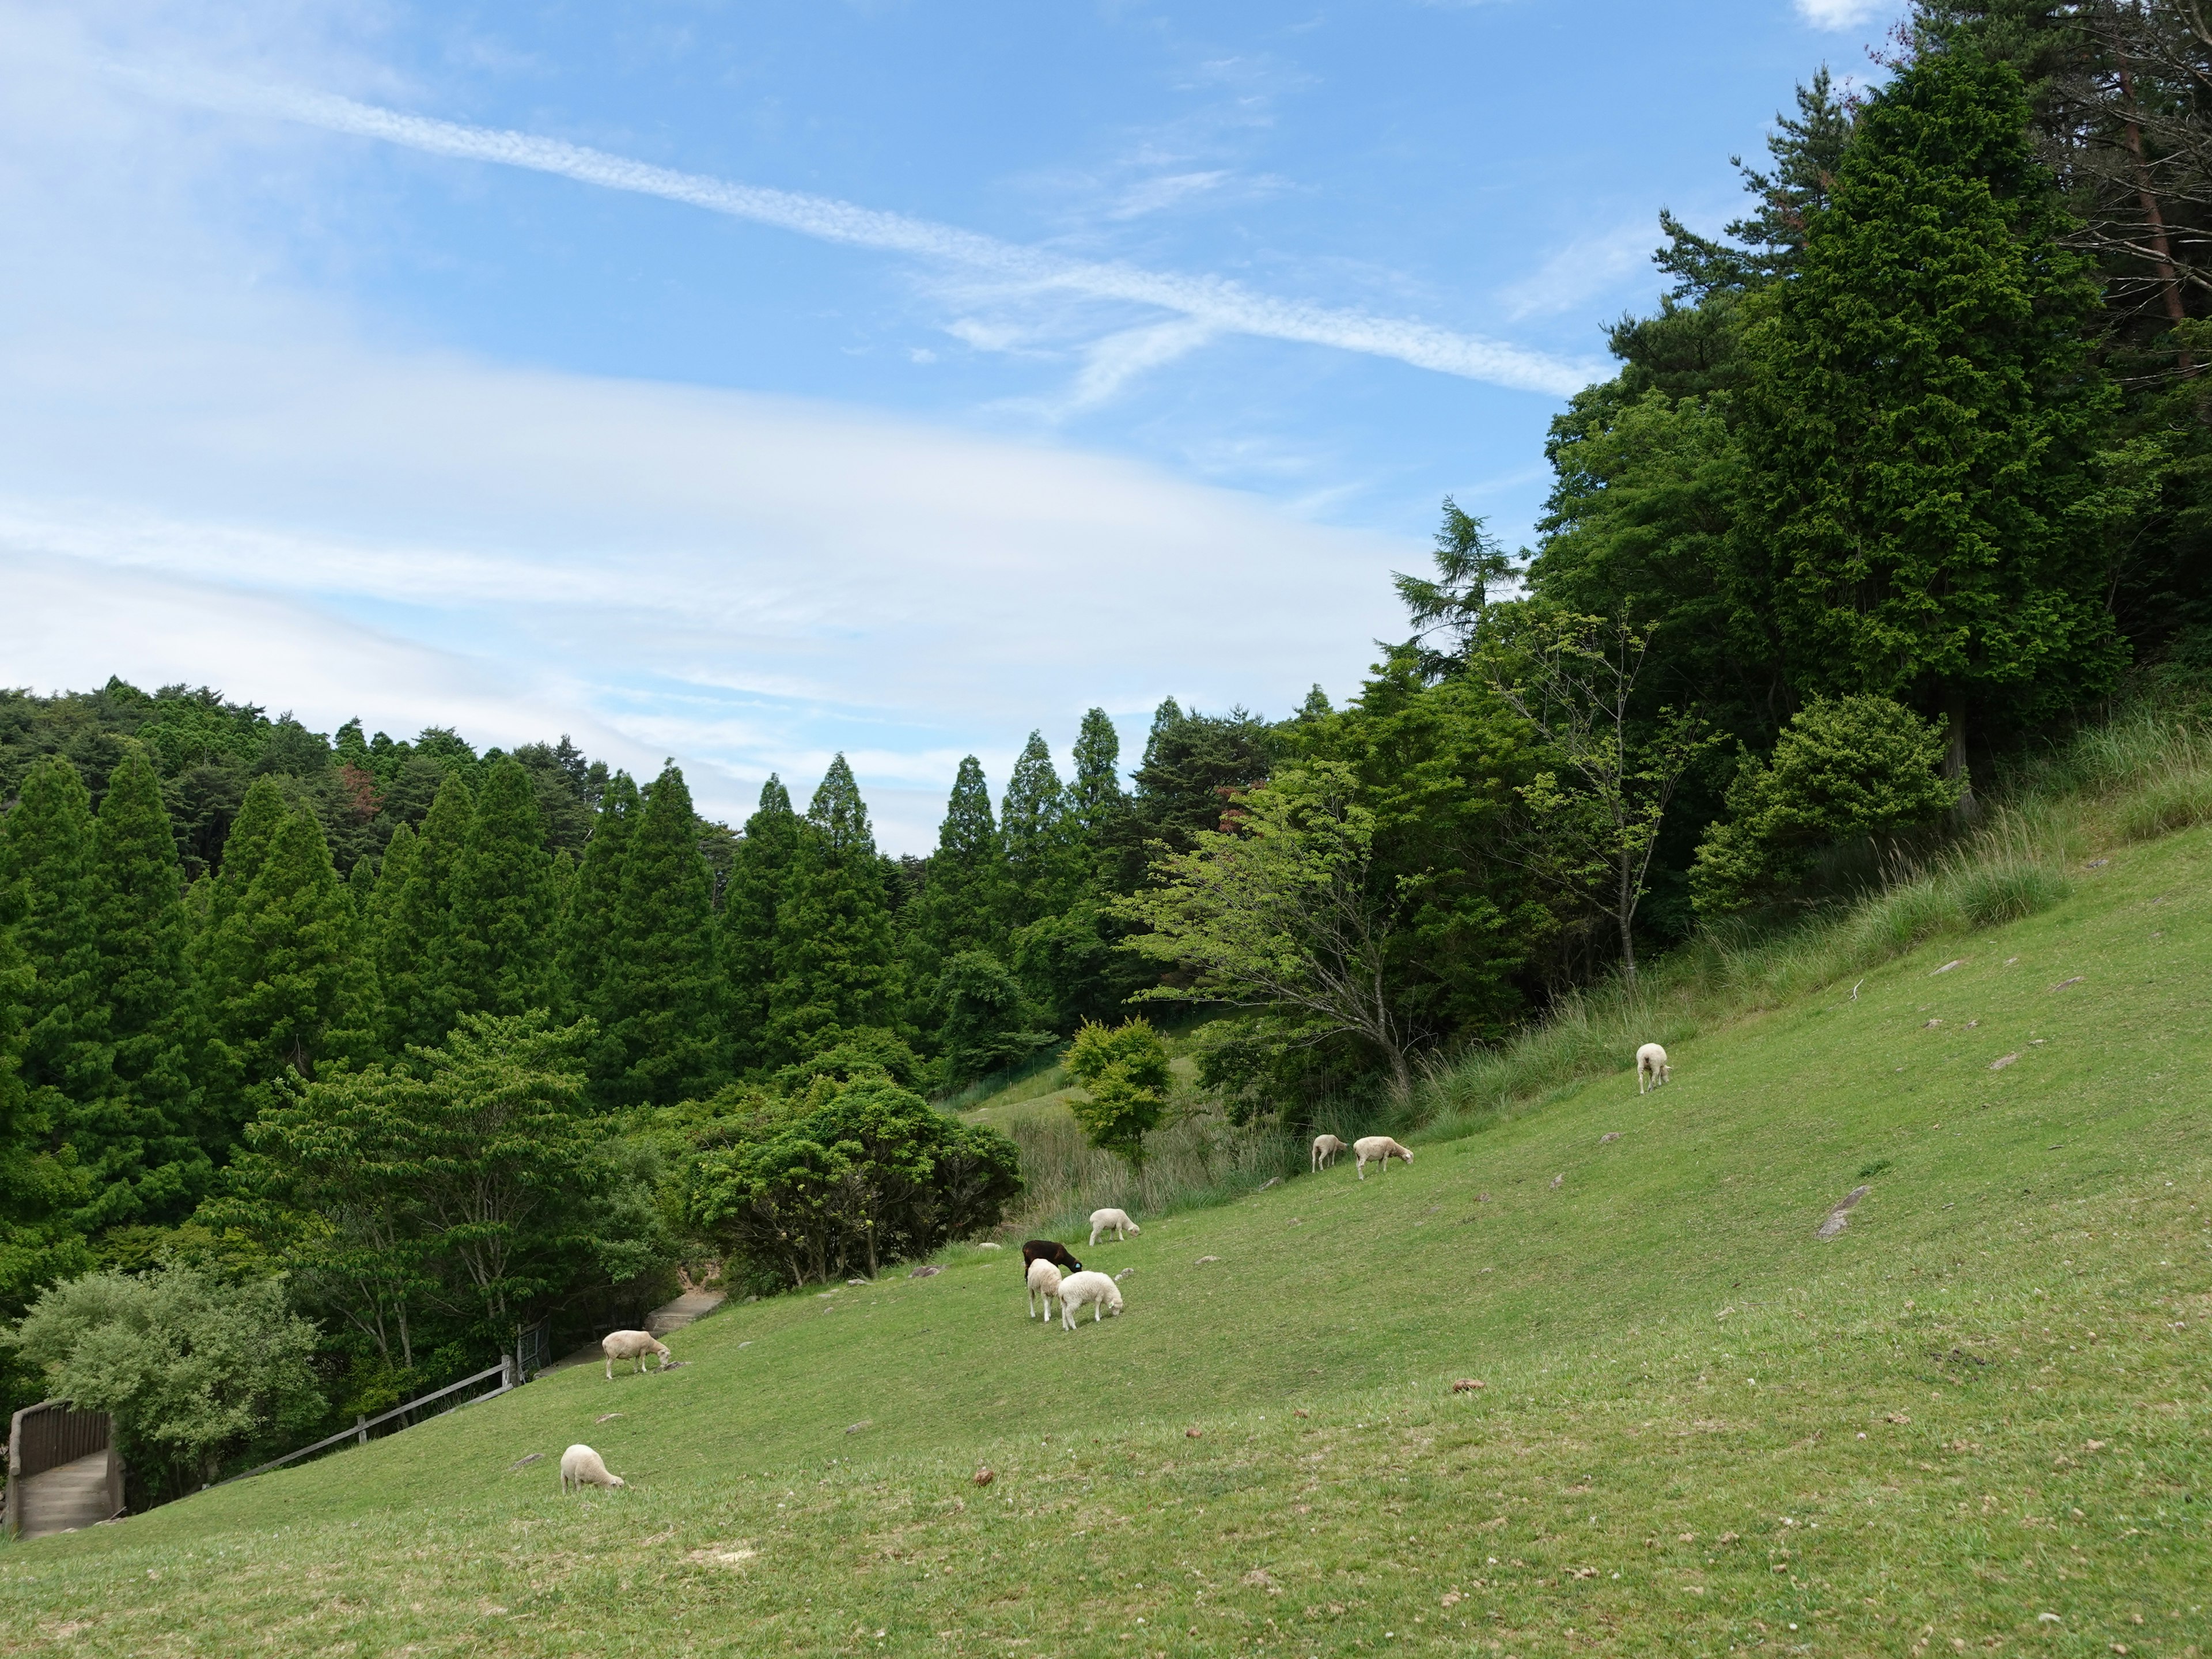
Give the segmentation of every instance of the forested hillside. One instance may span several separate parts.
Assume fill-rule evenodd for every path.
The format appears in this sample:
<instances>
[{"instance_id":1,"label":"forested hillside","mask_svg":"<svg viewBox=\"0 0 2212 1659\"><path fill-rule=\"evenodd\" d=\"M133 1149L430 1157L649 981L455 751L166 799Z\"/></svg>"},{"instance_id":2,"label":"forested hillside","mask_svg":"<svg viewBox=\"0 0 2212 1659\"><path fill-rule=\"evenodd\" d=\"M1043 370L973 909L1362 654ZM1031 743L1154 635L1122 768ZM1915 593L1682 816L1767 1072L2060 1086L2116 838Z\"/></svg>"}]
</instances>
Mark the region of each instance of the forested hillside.
<instances>
[{"instance_id":1,"label":"forested hillside","mask_svg":"<svg viewBox=\"0 0 2212 1659\"><path fill-rule=\"evenodd\" d=\"M925 1102L1078 1042L1086 1131L1133 1164L1169 1115L1203 1113L1249 1138L1409 1112L1421 1072L1513 1036L1574 988L1618 977L1707 927L1771 928L1920 861L1987 817L2039 744L2126 699L2199 723L2212 659L2212 407L2202 381L2212 292L2195 228L2212 213L2212 151L2200 105L2212 52L2172 6L2095 9L2008 3L1922 9L1881 90L1848 97L1818 73L1745 178L1752 206L1717 239L1662 214L1658 306L1611 328L1617 374L1576 396L1550 428L1553 487L1536 545L1516 556L1448 499L1431 568L1397 578L1409 625L1344 708L1316 693L1281 720L1161 706L1131 768L1103 710L1085 718L1063 775L1041 733L998 787L969 758L927 859L886 858L842 756L809 794L772 777L742 827L702 822L675 765L644 784L557 743L479 755L456 732L319 734L203 689L0 696L1 1314L34 1314L9 1379L18 1403L58 1386L126 1405L138 1384L90 1368L84 1334L121 1316L185 1347L229 1285L283 1275L304 1362L176 1431L160 1449L179 1484L247 1455L285 1424L365 1409L471 1367L541 1316L587 1327L709 1259L762 1291L866 1271L996 1225L1021 1187L1013 1146ZM1176 1085L1139 1015L1156 1000L1202 1010L1195 1087Z\"/></svg>"}]
</instances>

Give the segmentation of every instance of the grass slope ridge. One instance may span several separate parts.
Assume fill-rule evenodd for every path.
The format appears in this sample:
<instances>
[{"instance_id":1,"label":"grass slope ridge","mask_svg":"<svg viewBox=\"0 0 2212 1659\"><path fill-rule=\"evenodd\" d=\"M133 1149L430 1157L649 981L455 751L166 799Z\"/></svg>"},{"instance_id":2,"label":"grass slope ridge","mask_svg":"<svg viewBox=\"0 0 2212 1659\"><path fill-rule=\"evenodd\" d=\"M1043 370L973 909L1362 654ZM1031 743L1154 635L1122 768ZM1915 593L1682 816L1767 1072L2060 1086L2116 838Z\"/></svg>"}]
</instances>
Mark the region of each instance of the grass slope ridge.
<instances>
[{"instance_id":1,"label":"grass slope ridge","mask_svg":"<svg viewBox=\"0 0 2212 1659\"><path fill-rule=\"evenodd\" d=\"M1127 1316L1072 1334L1024 1322L1018 1259L957 1250L946 1273L729 1310L675 1337L680 1370L613 1382L577 1370L395 1437L96 1530L0 1554L0 1641L10 1652L586 1654L639 1638L670 1653L1197 1654L1882 1652L2197 1653L2206 1643L2208 1364L2212 1349L2212 1156L2202 1133L2212 1031L2212 835L2200 830L2117 853L2044 914L1911 952L1868 975L1680 1045L1674 1083L1643 1098L1618 1074L1565 1088L1546 1110L1419 1148L1418 1164L1357 1182L1348 1169L1148 1224L1139 1239L1079 1253L1129 1278ZM598 1445L631 1490L562 1500L553 1465L571 1440ZM1870 1184L1840 1238L1814 1239L1832 1204Z\"/></svg>"}]
</instances>

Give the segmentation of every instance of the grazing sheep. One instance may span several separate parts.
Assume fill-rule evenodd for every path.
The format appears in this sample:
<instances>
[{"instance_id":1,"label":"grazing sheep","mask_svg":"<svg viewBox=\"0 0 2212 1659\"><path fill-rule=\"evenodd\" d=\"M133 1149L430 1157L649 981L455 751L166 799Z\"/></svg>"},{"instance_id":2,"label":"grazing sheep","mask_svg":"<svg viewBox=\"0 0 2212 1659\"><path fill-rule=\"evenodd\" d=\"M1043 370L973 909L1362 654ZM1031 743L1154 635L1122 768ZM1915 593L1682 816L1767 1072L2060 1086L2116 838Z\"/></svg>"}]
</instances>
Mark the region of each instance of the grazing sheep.
<instances>
[{"instance_id":1,"label":"grazing sheep","mask_svg":"<svg viewBox=\"0 0 2212 1659\"><path fill-rule=\"evenodd\" d=\"M1042 1301L1042 1316L1048 1326L1054 1316L1053 1301L1060 1294L1061 1275L1053 1261L1041 1258L1030 1263L1027 1273L1026 1284L1030 1317L1038 1316L1038 1302Z\"/></svg>"},{"instance_id":2,"label":"grazing sheep","mask_svg":"<svg viewBox=\"0 0 2212 1659\"><path fill-rule=\"evenodd\" d=\"M1353 1144L1359 1179L1364 1181L1365 1165L1371 1161L1384 1166L1392 1158L1400 1158L1410 1165L1413 1159L1413 1152L1389 1136L1362 1137Z\"/></svg>"},{"instance_id":3,"label":"grazing sheep","mask_svg":"<svg viewBox=\"0 0 2212 1659\"><path fill-rule=\"evenodd\" d=\"M603 1340L602 1347L606 1358L606 1378L612 1381L612 1364L617 1359L635 1360L634 1374L642 1370L643 1358L648 1354L658 1355L657 1369L665 1368L669 1361L670 1350L647 1332L635 1330L613 1332Z\"/></svg>"},{"instance_id":4,"label":"grazing sheep","mask_svg":"<svg viewBox=\"0 0 2212 1659\"><path fill-rule=\"evenodd\" d=\"M1085 1304L1094 1307L1094 1324L1109 1314L1118 1317L1124 1309L1121 1291L1114 1280L1101 1272L1085 1272L1071 1275L1060 1281L1059 1297L1064 1328L1072 1332L1076 1327L1075 1310Z\"/></svg>"},{"instance_id":5,"label":"grazing sheep","mask_svg":"<svg viewBox=\"0 0 2212 1659\"><path fill-rule=\"evenodd\" d=\"M1066 1272L1079 1272L1083 1270L1083 1266L1065 1246L1054 1240L1031 1240L1024 1243L1022 1248L1025 1273L1036 1261L1043 1260Z\"/></svg>"},{"instance_id":6,"label":"grazing sheep","mask_svg":"<svg viewBox=\"0 0 2212 1659\"><path fill-rule=\"evenodd\" d=\"M1090 1218L1091 1231L1090 1244L1096 1246L1103 1232L1113 1231L1118 1242L1126 1242L1127 1237L1139 1233L1140 1230L1124 1211L1117 1208L1103 1208L1093 1212Z\"/></svg>"},{"instance_id":7,"label":"grazing sheep","mask_svg":"<svg viewBox=\"0 0 2212 1659\"><path fill-rule=\"evenodd\" d=\"M1349 1149L1346 1143L1333 1134L1324 1133L1316 1137L1312 1144L1312 1171L1316 1172L1323 1168L1331 1166L1342 1152Z\"/></svg>"},{"instance_id":8,"label":"grazing sheep","mask_svg":"<svg viewBox=\"0 0 2212 1659\"><path fill-rule=\"evenodd\" d=\"M1669 1080L1671 1068L1664 1048L1656 1042L1642 1045L1637 1052L1636 1065L1640 1096Z\"/></svg>"},{"instance_id":9,"label":"grazing sheep","mask_svg":"<svg viewBox=\"0 0 2212 1659\"><path fill-rule=\"evenodd\" d=\"M561 1490L565 1493L573 1487L579 1492L586 1486L596 1486L611 1489L625 1487L626 1482L622 1478L610 1473L599 1454L587 1444L571 1444L563 1455L560 1467Z\"/></svg>"}]
</instances>

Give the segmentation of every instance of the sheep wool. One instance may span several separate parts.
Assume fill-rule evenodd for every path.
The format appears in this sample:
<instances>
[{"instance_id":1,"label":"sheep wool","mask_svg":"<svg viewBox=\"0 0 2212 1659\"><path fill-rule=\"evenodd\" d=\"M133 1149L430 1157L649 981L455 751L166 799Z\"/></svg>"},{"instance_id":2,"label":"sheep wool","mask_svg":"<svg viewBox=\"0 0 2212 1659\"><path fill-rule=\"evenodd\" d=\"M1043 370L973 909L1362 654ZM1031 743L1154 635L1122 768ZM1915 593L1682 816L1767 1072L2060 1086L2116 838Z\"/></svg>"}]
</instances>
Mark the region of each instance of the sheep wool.
<instances>
[{"instance_id":1,"label":"sheep wool","mask_svg":"<svg viewBox=\"0 0 2212 1659\"><path fill-rule=\"evenodd\" d=\"M1115 1281L1102 1273L1087 1271L1067 1276L1060 1281L1059 1291L1063 1328L1072 1332L1076 1327L1076 1309L1087 1305L1094 1309L1094 1324L1109 1315L1118 1317L1123 1310L1123 1295Z\"/></svg>"},{"instance_id":2,"label":"sheep wool","mask_svg":"<svg viewBox=\"0 0 2212 1659\"><path fill-rule=\"evenodd\" d=\"M637 1330L613 1332L603 1340L602 1347L606 1358L606 1378L612 1382L612 1366L617 1359L635 1360L634 1373L642 1370L644 1358L649 1354L658 1356L657 1369L665 1368L669 1361L670 1350L647 1332Z\"/></svg>"},{"instance_id":3,"label":"sheep wool","mask_svg":"<svg viewBox=\"0 0 2212 1659\"><path fill-rule=\"evenodd\" d=\"M1139 1233L1140 1230L1124 1210L1117 1208L1103 1208L1093 1212L1090 1218L1091 1229L1090 1244L1096 1246L1102 1234L1111 1231L1118 1242L1126 1242L1127 1237Z\"/></svg>"},{"instance_id":4,"label":"sheep wool","mask_svg":"<svg viewBox=\"0 0 2212 1659\"><path fill-rule=\"evenodd\" d=\"M563 1455L560 1468L560 1488L564 1493L573 1488L579 1491L587 1485L612 1489L626 1487L624 1479L610 1473L599 1454L587 1444L571 1444Z\"/></svg>"},{"instance_id":5,"label":"sheep wool","mask_svg":"<svg viewBox=\"0 0 2212 1659\"><path fill-rule=\"evenodd\" d=\"M1359 1139L1353 1145L1359 1179L1364 1181L1365 1166L1371 1162L1386 1167L1389 1159L1397 1158L1410 1165L1414 1158L1411 1151L1388 1136L1371 1136Z\"/></svg>"},{"instance_id":6,"label":"sheep wool","mask_svg":"<svg viewBox=\"0 0 2212 1659\"><path fill-rule=\"evenodd\" d=\"M1042 1316L1048 1327L1054 1316L1053 1301L1060 1295L1062 1280L1059 1269L1052 1261L1039 1258L1030 1265L1026 1281L1030 1317L1038 1316L1038 1303L1042 1301Z\"/></svg>"}]
</instances>

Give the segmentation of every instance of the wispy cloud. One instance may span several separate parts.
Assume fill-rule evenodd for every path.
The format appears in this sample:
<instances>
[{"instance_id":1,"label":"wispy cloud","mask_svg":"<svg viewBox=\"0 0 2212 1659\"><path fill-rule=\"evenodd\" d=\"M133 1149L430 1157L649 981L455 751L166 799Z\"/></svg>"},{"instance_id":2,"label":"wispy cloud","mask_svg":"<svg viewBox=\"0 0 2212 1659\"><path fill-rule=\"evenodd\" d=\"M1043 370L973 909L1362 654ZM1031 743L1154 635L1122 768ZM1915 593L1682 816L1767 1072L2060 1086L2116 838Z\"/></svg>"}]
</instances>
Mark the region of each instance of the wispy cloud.
<instances>
[{"instance_id":1,"label":"wispy cloud","mask_svg":"<svg viewBox=\"0 0 2212 1659\"><path fill-rule=\"evenodd\" d=\"M1128 220L1164 210L1194 197L1212 193L1233 176L1232 170L1224 168L1166 174L1138 181L1125 190L1106 215L1113 220Z\"/></svg>"},{"instance_id":2,"label":"wispy cloud","mask_svg":"<svg viewBox=\"0 0 2212 1659\"><path fill-rule=\"evenodd\" d=\"M556 139L414 115L316 91L160 73L124 65L114 71L153 94L203 107L279 118L440 155L524 168L602 187L662 198L847 246L902 253L987 275L1035 290L1066 292L1092 300L1142 304L1179 313L1211 330L1336 348L1519 390L1566 396L1600 372L1597 367L1422 322L1269 296L1220 276L1154 271L1120 262L1075 259L937 222L837 200L666 168Z\"/></svg>"},{"instance_id":3,"label":"wispy cloud","mask_svg":"<svg viewBox=\"0 0 2212 1659\"><path fill-rule=\"evenodd\" d=\"M1513 321L1571 312L1607 293L1632 274L1649 270L1649 254L1657 237L1651 218L1642 216L1610 231L1577 240L1554 252L1531 275L1500 290L1498 296Z\"/></svg>"},{"instance_id":4,"label":"wispy cloud","mask_svg":"<svg viewBox=\"0 0 2212 1659\"><path fill-rule=\"evenodd\" d=\"M1899 10L1896 0L1795 0L1796 10L1812 27L1829 30L1850 29Z\"/></svg>"}]
</instances>

